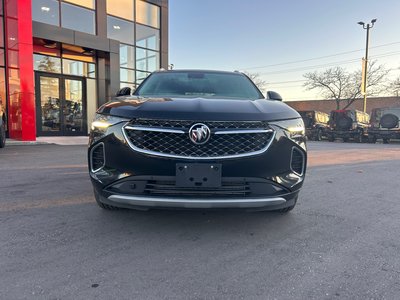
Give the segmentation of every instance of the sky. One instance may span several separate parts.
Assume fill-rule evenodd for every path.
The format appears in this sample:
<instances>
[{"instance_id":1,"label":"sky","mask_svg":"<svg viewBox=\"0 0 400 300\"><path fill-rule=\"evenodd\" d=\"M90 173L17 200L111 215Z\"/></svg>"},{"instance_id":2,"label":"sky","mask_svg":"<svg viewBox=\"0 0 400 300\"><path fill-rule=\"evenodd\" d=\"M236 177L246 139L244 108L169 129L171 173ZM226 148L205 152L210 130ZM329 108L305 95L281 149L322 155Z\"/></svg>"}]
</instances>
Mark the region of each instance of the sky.
<instances>
[{"instance_id":1,"label":"sky","mask_svg":"<svg viewBox=\"0 0 400 300\"><path fill-rule=\"evenodd\" d=\"M375 26L370 31L369 60L376 60L391 70L389 80L400 76L400 0L392 0L245 0L169 0L169 63L174 65L174 69L188 69L237 70L258 73L261 78L267 82L267 89L279 92L286 101L321 99L321 94L317 90L307 91L304 87L304 73L324 70L331 67L341 66L349 71L361 70L361 60L365 54L366 32L357 22L362 21L366 23L376 18Z\"/></svg>"}]
</instances>

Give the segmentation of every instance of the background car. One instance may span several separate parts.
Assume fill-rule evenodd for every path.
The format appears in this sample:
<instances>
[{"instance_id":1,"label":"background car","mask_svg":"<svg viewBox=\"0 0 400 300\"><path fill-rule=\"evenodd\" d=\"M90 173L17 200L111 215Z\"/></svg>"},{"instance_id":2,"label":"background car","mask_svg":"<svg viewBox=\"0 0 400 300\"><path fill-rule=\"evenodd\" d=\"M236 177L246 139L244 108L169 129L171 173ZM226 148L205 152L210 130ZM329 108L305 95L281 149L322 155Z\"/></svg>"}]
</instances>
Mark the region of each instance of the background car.
<instances>
[{"instance_id":1,"label":"background car","mask_svg":"<svg viewBox=\"0 0 400 300\"><path fill-rule=\"evenodd\" d=\"M328 140L333 141L337 138L342 138L345 143L350 139L360 143L366 141L368 132L370 117L368 114L357 110L335 110L330 113L329 126L329 131L327 132Z\"/></svg>"},{"instance_id":2,"label":"background car","mask_svg":"<svg viewBox=\"0 0 400 300\"><path fill-rule=\"evenodd\" d=\"M298 111L302 118L306 129L306 134L308 139L312 140L321 141L324 136L326 136L326 132L329 128L329 114L323 112L317 111L311 110L313 111Z\"/></svg>"},{"instance_id":3,"label":"background car","mask_svg":"<svg viewBox=\"0 0 400 300\"><path fill-rule=\"evenodd\" d=\"M379 108L373 109L371 116L370 125L368 132L368 136L369 142L374 143L379 139L382 139L383 143L388 143L392 139L400 139L400 107L394 107L390 108Z\"/></svg>"}]
</instances>

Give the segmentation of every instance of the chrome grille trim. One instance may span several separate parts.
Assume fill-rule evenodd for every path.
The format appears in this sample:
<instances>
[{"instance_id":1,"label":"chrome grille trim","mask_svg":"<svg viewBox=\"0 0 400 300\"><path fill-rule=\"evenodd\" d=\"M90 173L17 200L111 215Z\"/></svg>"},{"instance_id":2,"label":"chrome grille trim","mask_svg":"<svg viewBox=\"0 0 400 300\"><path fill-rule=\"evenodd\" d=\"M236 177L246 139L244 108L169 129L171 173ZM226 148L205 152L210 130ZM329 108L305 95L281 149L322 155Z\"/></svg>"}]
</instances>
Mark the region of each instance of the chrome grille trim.
<instances>
[{"instance_id":1,"label":"chrome grille trim","mask_svg":"<svg viewBox=\"0 0 400 300\"><path fill-rule=\"evenodd\" d=\"M183 134L186 133L182 130L169 129L159 128L148 127L132 126L128 125L123 128L125 128L131 130L137 130L146 131L159 132L172 133Z\"/></svg>"},{"instance_id":2,"label":"chrome grille trim","mask_svg":"<svg viewBox=\"0 0 400 300\"><path fill-rule=\"evenodd\" d=\"M219 135L226 134L237 134L260 133L271 133L274 131L271 129L266 129L264 130L231 130L217 131L213 134Z\"/></svg>"},{"instance_id":3,"label":"chrome grille trim","mask_svg":"<svg viewBox=\"0 0 400 300\"><path fill-rule=\"evenodd\" d=\"M184 159L193 160L211 160L228 159L232 159L253 156L261 154L267 151L271 145L274 140L276 135L276 131L272 129L258 129L228 130L220 130L212 132L213 135L234 134L249 134L253 133L255 134L266 133L264 134L270 133L271 135L266 145L262 149L254 151L238 154L231 155L211 156L194 156L178 155L155 151L143 149L138 147L134 145L128 135L126 130L136 130L157 132L174 133L181 134L186 132L182 130L161 128L153 127L137 126L133 126L128 123L122 127L122 132L125 139L127 143L134 151L145 154L149 155L162 157L169 158ZM206 124L213 121L202 121ZM192 122L190 121L181 121L184 122ZM223 122L222 120L217 122ZM231 123L235 121L229 121ZM189 129L187 127L187 132Z\"/></svg>"}]
</instances>

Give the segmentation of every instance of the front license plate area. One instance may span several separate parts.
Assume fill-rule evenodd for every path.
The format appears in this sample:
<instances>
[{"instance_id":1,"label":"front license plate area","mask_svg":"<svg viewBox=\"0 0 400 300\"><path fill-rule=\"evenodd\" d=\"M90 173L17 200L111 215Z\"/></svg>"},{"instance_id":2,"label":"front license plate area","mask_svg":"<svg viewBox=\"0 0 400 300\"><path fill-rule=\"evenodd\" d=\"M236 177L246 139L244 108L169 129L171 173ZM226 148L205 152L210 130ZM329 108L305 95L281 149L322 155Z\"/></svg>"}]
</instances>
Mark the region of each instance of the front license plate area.
<instances>
[{"instance_id":1,"label":"front license plate area","mask_svg":"<svg viewBox=\"0 0 400 300\"><path fill-rule=\"evenodd\" d=\"M179 187L204 188L221 187L221 173L222 164L196 164L176 163L176 186Z\"/></svg>"}]
</instances>

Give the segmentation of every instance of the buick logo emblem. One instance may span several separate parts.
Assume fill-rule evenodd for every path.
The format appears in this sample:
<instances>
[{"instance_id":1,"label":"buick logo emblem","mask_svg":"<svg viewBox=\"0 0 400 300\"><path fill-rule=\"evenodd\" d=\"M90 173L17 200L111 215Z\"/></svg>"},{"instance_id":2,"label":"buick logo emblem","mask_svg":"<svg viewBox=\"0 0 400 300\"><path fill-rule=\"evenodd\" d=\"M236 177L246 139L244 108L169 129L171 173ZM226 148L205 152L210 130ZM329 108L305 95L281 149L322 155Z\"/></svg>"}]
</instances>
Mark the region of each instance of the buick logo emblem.
<instances>
[{"instance_id":1,"label":"buick logo emblem","mask_svg":"<svg viewBox=\"0 0 400 300\"><path fill-rule=\"evenodd\" d=\"M204 124L200 123L196 123L198 124L194 124L189 130L189 137L191 141L195 144L199 145L204 144L209 140L210 136L210 130L208 126Z\"/></svg>"}]
</instances>

